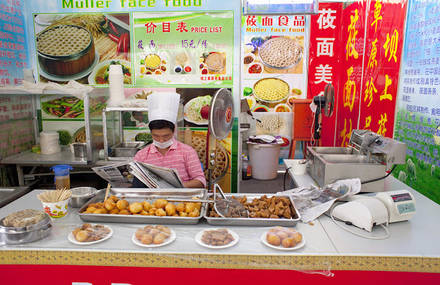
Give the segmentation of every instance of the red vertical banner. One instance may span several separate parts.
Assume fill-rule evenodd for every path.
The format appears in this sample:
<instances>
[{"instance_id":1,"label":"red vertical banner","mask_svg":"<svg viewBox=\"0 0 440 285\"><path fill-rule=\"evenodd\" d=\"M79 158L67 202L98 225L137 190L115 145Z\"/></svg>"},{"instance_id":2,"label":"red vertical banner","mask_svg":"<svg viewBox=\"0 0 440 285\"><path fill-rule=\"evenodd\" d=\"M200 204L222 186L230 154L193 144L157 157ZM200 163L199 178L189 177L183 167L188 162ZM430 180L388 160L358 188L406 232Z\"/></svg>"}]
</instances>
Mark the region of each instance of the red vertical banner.
<instances>
[{"instance_id":1,"label":"red vertical banner","mask_svg":"<svg viewBox=\"0 0 440 285\"><path fill-rule=\"evenodd\" d=\"M337 94L337 101L336 146L347 146L351 135L352 130L357 128L362 87L363 56L364 50L365 33L366 1L358 1L347 6L342 12L342 35L341 39L342 43L341 51L343 55L341 59L341 79Z\"/></svg>"},{"instance_id":2,"label":"red vertical banner","mask_svg":"<svg viewBox=\"0 0 440 285\"><path fill-rule=\"evenodd\" d=\"M384 136L393 137L394 119L398 85L400 61L403 47L404 29L404 24L406 13L407 0L401 0L401 3L378 0L373 0L370 4L367 18L367 38L364 61L364 81L361 96L361 104L359 124L359 128L364 129L368 129Z\"/></svg>"},{"instance_id":3,"label":"red vertical banner","mask_svg":"<svg viewBox=\"0 0 440 285\"><path fill-rule=\"evenodd\" d=\"M342 3L319 3L319 14L311 16L310 33L309 58L308 85L308 97L311 98L318 95L322 95L326 84L331 82L338 91L340 79L340 59L339 52L342 47L339 34L340 35L342 16ZM322 135L321 144L324 146L333 146L334 142L335 126L335 113L331 118L323 117L322 124Z\"/></svg>"}]
</instances>

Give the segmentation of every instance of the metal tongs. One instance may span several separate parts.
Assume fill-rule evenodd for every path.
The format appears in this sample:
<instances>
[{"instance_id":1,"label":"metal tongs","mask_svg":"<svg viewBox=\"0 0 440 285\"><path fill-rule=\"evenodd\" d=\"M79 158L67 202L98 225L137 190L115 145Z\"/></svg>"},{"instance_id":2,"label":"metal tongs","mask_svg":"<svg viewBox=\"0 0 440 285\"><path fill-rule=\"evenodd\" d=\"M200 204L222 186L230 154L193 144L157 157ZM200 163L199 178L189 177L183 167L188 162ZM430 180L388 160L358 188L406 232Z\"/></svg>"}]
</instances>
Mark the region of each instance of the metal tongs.
<instances>
[{"instance_id":1,"label":"metal tongs","mask_svg":"<svg viewBox=\"0 0 440 285\"><path fill-rule=\"evenodd\" d=\"M223 218L232 217L236 217L249 218L249 213L242 203L234 199L228 199L223 192L221 188L218 184L214 184L214 208L217 213ZM220 194L221 195L217 195L217 189Z\"/></svg>"}]
</instances>

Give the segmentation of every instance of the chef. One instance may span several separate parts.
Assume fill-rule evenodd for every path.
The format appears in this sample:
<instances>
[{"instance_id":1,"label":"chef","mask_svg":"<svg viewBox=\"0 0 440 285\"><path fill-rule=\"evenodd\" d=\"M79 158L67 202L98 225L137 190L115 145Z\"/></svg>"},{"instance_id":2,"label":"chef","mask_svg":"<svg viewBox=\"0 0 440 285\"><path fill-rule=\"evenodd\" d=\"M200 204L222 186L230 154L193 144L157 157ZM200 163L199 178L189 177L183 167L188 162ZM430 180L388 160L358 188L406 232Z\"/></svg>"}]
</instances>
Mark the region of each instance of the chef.
<instances>
[{"instance_id":1,"label":"chef","mask_svg":"<svg viewBox=\"0 0 440 285\"><path fill-rule=\"evenodd\" d=\"M163 167L176 169L181 180L185 188L204 188L206 185L206 180L203 172L201 163L195 150L190 146L180 142L175 139L176 123L180 99L180 95L175 93L156 92L148 96L147 101L149 125L153 141L154 142L135 154L134 160ZM144 187L146 186L135 177L132 187Z\"/></svg>"}]
</instances>

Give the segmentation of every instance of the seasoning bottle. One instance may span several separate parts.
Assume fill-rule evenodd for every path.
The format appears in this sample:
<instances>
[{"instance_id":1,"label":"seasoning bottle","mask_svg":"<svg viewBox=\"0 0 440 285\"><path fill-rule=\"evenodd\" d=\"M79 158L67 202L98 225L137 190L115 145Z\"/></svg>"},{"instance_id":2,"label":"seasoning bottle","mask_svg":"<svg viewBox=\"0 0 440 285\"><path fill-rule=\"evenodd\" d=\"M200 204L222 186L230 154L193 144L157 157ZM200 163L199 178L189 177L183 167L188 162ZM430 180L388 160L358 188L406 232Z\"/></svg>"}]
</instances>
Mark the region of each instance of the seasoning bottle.
<instances>
[{"instance_id":1,"label":"seasoning bottle","mask_svg":"<svg viewBox=\"0 0 440 285\"><path fill-rule=\"evenodd\" d=\"M242 180L247 180L251 179L251 166L249 164L248 159L246 155L242 154Z\"/></svg>"}]
</instances>

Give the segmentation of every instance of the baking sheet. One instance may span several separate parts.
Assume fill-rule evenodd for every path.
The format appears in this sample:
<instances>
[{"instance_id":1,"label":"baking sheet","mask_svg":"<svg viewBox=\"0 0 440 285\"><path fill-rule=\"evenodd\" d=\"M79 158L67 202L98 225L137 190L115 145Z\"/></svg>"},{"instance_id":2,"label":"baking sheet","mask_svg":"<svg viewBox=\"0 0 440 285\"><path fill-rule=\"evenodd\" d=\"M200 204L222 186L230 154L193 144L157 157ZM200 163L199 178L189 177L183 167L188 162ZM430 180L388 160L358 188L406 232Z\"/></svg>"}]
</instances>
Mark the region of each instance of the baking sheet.
<instances>
[{"instance_id":1,"label":"baking sheet","mask_svg":"<svg viewBox=\"0 0 440 285\"><path fill-rule=\"evenodd\" d=\"M89 204L103 201L106 192L102 189L95 197L87 202L83 207L79 209L78 214L81 220L88 222L122 223L141 224L165 224L190 225L197 224L206 213L206 203L202 203L202 208L198 217L186 217L164 216L123 215L115 214L86 214L81 212L86 210ZM129 203L138 202L145 200L149 201L161 198L166 199L186 199L196 197L203 199L206 195L206 189L170 189L126 188L116 188L112 190L112 194L120 198L124 197Z\"/></svg>"}]
</instances>

